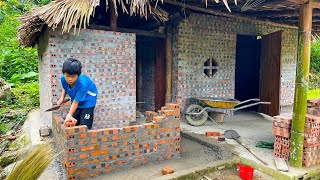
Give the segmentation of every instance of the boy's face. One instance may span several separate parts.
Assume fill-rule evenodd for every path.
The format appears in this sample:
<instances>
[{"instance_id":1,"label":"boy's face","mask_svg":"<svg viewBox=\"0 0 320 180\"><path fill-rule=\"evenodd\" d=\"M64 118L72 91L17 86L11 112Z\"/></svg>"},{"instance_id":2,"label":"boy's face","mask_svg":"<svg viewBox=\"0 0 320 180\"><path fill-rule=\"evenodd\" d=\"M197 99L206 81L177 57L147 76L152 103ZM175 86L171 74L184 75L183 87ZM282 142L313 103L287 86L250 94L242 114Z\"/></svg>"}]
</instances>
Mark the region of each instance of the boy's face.
<instances>
[{"instance_id":1,"label":"boy's face","mask_svg":"<svg viewBox=\"0 0 320 180\"><path fill-rule=\"evenodd\" d=\"M78 75L76 74L71 74L73 75L66 73L64 73L64 76L68 84L72 86L75 85L76 82L78 78Z\"/></svg>"}]
</instances>

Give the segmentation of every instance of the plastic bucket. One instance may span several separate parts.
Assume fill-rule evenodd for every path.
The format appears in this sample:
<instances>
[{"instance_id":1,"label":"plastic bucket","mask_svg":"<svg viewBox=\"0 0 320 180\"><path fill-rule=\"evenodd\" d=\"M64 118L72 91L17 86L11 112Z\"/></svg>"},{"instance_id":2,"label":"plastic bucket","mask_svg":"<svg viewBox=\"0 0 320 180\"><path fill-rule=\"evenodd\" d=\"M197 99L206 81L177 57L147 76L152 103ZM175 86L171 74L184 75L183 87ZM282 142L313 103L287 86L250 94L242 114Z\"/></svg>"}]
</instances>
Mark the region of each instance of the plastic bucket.
<instances>
[{"instance_id":1,"label":"plastic bucket","mask_svg":"<svg viewBox=\"0 0 320 180\"><path fill-rule=\"evenodd\" d=\"M242 165L239 161L238 163L238 167L239 177L243 179L244 180L251 180L253 179L254 169L249 166L246 166Z\"/></svg>"}]
</instances>

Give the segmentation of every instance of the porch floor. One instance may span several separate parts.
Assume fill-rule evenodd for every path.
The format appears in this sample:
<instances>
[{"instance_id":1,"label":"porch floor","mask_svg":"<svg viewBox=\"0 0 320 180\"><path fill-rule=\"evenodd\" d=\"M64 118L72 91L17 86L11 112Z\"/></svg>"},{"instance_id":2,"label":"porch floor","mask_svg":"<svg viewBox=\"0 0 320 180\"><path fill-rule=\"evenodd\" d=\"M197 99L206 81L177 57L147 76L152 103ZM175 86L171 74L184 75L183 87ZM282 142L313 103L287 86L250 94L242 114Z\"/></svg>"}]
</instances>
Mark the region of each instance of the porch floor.
<instances>
[{"instance_id":1,"label":"porch floor","mask_svg":"<svg viewBox=\"0 0 320 180\"><path fill-rule=\"evenodd\" d=\"M259 148L255 147L258 141L274 142L274 136L272 133L273 126L273 122L272 117L262 114L250 111L240 111L229 117L225 117L224 122L220 123L215 123L211 121L207 120L205 124L197 127L189 125L185 120L181 120L181 132L191 132L197 134L205 135L205 131L217 131L223 134L227 130L233 130L237 131L240 136L240 140L246 145L253 150L264 160L269 164L268 168L271 169L276 170L276 168L273 157L273 149ZM226 142L220 142L221 145L226 144L231 145L233 151L239 156L255 163L262 167L266 165L261 162L247 150L232 139L226 139ZM312 166L314 167L298 169L289 166L289 172L282 172L286 175L292 177L296 176L300 177L310 172L315 170L320 169L320 166ZM208 137L211 138L216 138L214 137Z\"/></svg>"}]
</instances>

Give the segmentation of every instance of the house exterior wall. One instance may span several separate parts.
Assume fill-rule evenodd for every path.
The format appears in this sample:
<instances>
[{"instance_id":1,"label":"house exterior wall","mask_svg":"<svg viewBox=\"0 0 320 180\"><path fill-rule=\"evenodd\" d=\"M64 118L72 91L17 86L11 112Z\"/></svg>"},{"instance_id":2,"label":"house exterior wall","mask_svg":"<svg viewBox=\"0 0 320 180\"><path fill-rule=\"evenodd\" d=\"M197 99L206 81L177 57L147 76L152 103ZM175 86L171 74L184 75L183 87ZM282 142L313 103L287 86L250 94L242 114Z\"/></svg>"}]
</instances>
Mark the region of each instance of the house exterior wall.
<instances>
[{"instance_id":1,"label":"house exterior wall","mask_svg":"<svg viewBox=\"0 0 320 180\"><path fill-rule=\"evenodd\" d=\"M82 29L78 35L66 34L61 35L57 32L46 32L40 41L39 52L40 92L40 106L42 110L52 107L58 100L61 94L62 87L60 81L62 73L62 65L65 60L71 57L79 59L83 65L82 73L90 77L95 83L98 89L98 100L96 105L93 125L93 129L100 129L112 127L121 127L129 124L130 119L135 119L136 103L136 38L135 34L96 30ZM52 118L52 113L42 113L42 118L47 125L51 124ZM53 113L62 115L64 117L68 112L69 106L64 106Z\"/></svg>"},{"instance_id":2,"label":"house exterior wall","mask_svg":"<svg viewBox=\"0 0 320 180\"><path fill-rule=\"evenodd\" d=\"M236 54L236 48L237 34L248 35L264 35L283 30L282 41L281 64L281 71L282 75L281 80L281 111L285 111L292 110L293 104L294 94L297 51L297 29L290 29L273 26L263 23L259 23L250 21L238 20L210 15L196 14L191 14L187 19L182 21L174 31L173 42L173 100L185 108L190 102L188 98L210 96L230 98L234 98L235 90L235 76ZM203 63L212 56L219 63L219 69L215 76L211 78L207 77L203 72Z\"/></svg>"}]
</instances>

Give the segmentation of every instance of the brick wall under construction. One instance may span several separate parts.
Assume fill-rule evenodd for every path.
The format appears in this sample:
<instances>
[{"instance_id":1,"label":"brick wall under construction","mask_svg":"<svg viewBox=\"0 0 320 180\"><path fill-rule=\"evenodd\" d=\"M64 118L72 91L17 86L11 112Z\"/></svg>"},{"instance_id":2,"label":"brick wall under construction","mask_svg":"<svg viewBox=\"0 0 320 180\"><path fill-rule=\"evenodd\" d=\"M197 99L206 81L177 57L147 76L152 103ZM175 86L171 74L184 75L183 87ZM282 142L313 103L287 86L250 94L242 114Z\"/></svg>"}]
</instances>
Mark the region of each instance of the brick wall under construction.
<instances>
[{"instance_id":1,"label":"brick wall under construction","mask_svg":"<svg viewBox=\"0 0 320 180\"><path fill-rule=\"evenodd\" d=\"M283 111L292 110L293 101L296 66L297 38L297 29L284 28L268 25L267 23L248 21L250 20L237 20L211 15L195 14L191 14L188 18L182 21L174 31L173 44L173 97L174 101L184 107L189 104L188 98L210 96L234 98L235 90L235 78L236 50L237 34L246 35L253 35L260 36L283 30L282 39L281 66L281 97L280 104ZM206 76L203 71L203 63L210 58L214 58L220 66L217 72L212 78Z\"/></svg>"},{"instance_id":2,"label":"brick wall under construction","mask_svg":"<svg viewBox=\"0 0 320 180\"><path fill-rule=\"evenodd\" d=\"M127 126L120 128L111 128L88 131L86 126L65 127L62 116L54 116L53 129L53 133L56 140L58 149L62 152L60 156L60 161L63 162L68 179L71 180L83 178L88 178L122 169L144 165L150 162L155 162L162 160L180 157L180 110L179 105L173 104L167 104L162 110L160 114L153 112L147 112L147 122L141 125Z\"/></svg>"}]
</instances>

